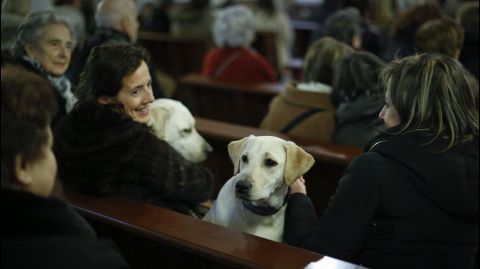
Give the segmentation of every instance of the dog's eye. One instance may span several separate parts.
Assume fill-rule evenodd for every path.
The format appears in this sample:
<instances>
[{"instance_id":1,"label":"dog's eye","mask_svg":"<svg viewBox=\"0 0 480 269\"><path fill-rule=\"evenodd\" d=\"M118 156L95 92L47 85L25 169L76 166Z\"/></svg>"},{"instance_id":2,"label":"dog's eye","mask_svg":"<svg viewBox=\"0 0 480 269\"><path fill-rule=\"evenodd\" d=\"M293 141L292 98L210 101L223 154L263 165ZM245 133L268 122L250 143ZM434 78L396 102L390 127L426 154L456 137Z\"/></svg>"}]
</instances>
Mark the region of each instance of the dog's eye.
<instances>
[{"instance_id":1,"label":"dog's eye","mask_svg":"<svg viewBox=\"0 0 480 269\"><path fill-rule=\"evenodd\" d=\"M265 165L271 167L276 166L278 163L275 161L271 159L266 159L265 161Z\"/></svg>"},{"instance_id":2,"label":"dog's eye","mask_svg":"<svg viewBox=\"0 0 480 269\"><path fill-rule=\"evenodd\" d=\"M248 157L245 155L242 156L242 161L246 163L247 161L248 163Z\"/></svg>"},{"instance_id":3,"label":"dog's eye","mask_svg":"<svg viewBox=\"0 0 480 269\"><path fill-rule=\"evenodd\" d=\"M186 128L188 129L183 129L183 132L188 134L192 132L192 129L190 128Z\"/></svg>"}]
</instances>

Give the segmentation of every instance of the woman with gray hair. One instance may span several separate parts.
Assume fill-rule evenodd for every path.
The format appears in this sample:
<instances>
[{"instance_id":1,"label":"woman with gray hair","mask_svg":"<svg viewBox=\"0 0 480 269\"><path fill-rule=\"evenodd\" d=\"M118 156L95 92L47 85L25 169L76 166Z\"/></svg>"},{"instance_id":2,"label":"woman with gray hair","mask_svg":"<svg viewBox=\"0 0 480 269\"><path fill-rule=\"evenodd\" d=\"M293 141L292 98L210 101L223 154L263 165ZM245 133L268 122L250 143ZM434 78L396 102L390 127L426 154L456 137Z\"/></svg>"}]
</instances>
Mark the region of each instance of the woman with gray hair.
<instances>
[{"instance_id":1,"label":"woman with gray hair","mask_svg":"<svg viewBox=\"0 0 480 269\"><path fill-rule=\"evenodd\" d=\"M207 55L204 60L202 71L203 75L216 79L228 82L245 83L276 82L276 78L273 69L267 61L259 54L253 50L250 46L254 39L255 35L255 20L251 11L246 7L242 5L234 5L219 11L212 28L214 41L218 48L212 49Z\"/></svg>"},{"instance_id":2,"label":"woman with gray hair","mask_svg":"<svg viewBox=\"0 0 480 269\"><path fill-rule=\"evenodd\" d=\"M64 75L70 63L71 54L74 44L72 37L72 33L67 22L63 21L50 11L30 13L21 24L15 43L12 48L13 62L22 66L31 71L40 75L48 80L54 90L58 105L56 113L52 121L53 125L62 116L71 111L77 100L72 91L71 83Z\"/></svg>"}]
</instances>

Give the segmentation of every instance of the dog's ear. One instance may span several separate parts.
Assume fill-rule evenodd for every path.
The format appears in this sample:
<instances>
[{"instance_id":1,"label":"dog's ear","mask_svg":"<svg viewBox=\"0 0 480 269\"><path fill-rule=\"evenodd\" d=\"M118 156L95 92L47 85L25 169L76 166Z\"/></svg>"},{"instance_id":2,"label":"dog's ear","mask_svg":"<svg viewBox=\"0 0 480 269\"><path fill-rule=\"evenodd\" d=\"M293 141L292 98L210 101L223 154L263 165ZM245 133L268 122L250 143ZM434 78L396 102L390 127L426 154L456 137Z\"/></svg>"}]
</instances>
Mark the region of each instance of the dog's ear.
<instances>
[{"instance_id":1,"label":"dog's ear","mask_svg":"<svg viewBox=\"0 0 480 269\"><path fill-rule=\"evenodd\" d=\"M239 140L230 142L228 145L228 152L232 162L234 166L234 175L235 175L239 172L240 156L246 142L249 137L252 137L252 135Z\"/></svg>"},{"instance_id":2,"label":"dog's ear","mask_svg":"<svg viewBox=\"0 0 480 269\"><path fill-rule=\"evenodd\" d=\"M156 135L161 139L165 139L165 125L167 120L170 116L170 112L167 108L161 107L155 107L150 110L151 115L150 120L148 124L155 132Z\"/></svg>"},{"instance_id":3,"label":"dog's ear","mask_svg":"<svg viewBox=\"0 0 480 269\"><path fill-rule=\"evenodd\" d=\"M285 169L284 176L285 183L289 186L298 178L303 175L312 167L315 162L314 158L308 153L303 150L303 149L292 142L288 142L284 144L284 148L286 153Z\"/></svg>"}]
</instances>

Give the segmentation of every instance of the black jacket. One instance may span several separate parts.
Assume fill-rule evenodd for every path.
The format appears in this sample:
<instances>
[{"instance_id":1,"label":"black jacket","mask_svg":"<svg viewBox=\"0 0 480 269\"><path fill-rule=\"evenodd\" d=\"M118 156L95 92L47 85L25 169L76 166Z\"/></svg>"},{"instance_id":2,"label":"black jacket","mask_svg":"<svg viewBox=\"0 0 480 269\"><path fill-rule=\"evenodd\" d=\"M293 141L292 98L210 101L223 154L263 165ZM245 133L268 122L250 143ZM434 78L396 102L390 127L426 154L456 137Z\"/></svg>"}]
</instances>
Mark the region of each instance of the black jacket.
<instances>
[{"instance_id":1,"label":"black jacket","mask_svg":"<svg viewBox=\"0 0 480 269\"><path fill-rule=\"evenodd\" d=\"M84 43L77 47L73 53L70 65L66 73L66 75L75 87L78 85L81 72L82 72L86 64L89 55L92 49L97 46L105 43L111 41L131 43L130 37L124 33L108 28L100 27L96 29L95 34ZM155 69L152 63L148 63L149 67L150 74L152 78L152 87L153 93L155 98L161 98L165 96L163 90L159 84L155 74Z\"/></svg>"},{"instance_id":2,"label":"black jacket","mask_svg":"<svg viewBox=\"0 0 480 269\"><path fill-rule=\"evenodd\" d=\"M1 193L2 205L2 268L60 268L70 268L74 269L95 268L99 269L114 268L128 268L127 264L112 242L98 240L93 230L84 219L79 216L75 211L62 201L54 199L40 197L26 192L2 189Z\"/></svg>"},{"instance_id":3,"label":"black jacket","mask_svg":"<svg viewBox=\"0 0 480 269\"><path fill-rule=\"evenodd\" d=\"M59 170L58 175L65 187L83 193L96 195L121 194L128 196L134 199L172 209L184 213L190 213L191 207L210 198L213 187L213 176L209 170L186 160L164 141L157 138L153 132L147 125L136 122L110 107L93 104L80 104L65 118L55 127L55 140L54 151L58 161Z\"/></svg>"},{"instance_id":4,"label":"black jacket","mask_svg":"<svg viewBox=\"0 0 480 269\"><path fill-rule=\"evenodd\" d=\"M383 141L375 146L368 152L360 156L350 164L340 182L337 190L320 220L315 215L313 207L307 196L300 194L291 195L287 208L284 239L289 243L316 251L323 254L374 268L472 268L478 251L479 227L479 191L478 136L472 142L458 145L444 153L439 153L447 144L442 140L426 146L420 146L429 139L410 135L388 136L380 135L374 142Z\"/></svg>"},{"instance_id":5,"label":"black jacket","mask_svg":"<svg viewBox=\"0 0 480 269\"><path fill-rule=\"evenodd\" d=\"M359 97L354 102L344 102L340 104L335 113L335 126L332 137L332 142L339 144L347 144L360 147L364 147L366 143L376 136L384 125L382 121L379 120L378 116L382 108L385 101L383 95L369 96L364 95Z\"/></svg>"}]
</instances>

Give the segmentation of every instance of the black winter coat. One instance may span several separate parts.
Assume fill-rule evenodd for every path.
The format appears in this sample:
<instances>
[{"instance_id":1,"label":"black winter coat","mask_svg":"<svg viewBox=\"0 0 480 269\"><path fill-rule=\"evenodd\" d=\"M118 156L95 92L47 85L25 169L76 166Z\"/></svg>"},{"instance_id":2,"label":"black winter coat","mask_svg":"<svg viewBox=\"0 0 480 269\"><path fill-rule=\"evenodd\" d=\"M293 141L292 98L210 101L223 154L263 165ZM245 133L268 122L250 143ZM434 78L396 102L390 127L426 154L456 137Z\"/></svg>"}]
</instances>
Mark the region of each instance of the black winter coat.
<instances>
[{"instance_id":1,"label":"black winter coat","mask_svg":"<svg viewBox=\"0 0 480 269\"><path fill-rule=\"evenodd\" d=\"M120 268L128 268L127 264L112 242L97 239L94 231L85 220L78 215L72 208L62 201L55 199L40 197L27 192L1 189L2 223L2 257L1 268L19 268L80 269L88 268L95 269Z\"/></svg>"},{"instance_id":2,"label":"black winter coat","mask_svg":"<svg viewBox=\"0 0 480 269\"><path fill-rule=\"evenodd\" d=\"M368 152L360 156L350 164L340 182L336 192L320 220L316 217L310 199L304 194L295 194L290 197L287 207L284 239L288 243L313 250L329 256L375 268L472 268L478 251L479 229L479 166L478 135L472 142L458 145L443 153L439 153L448 144L443 141L438 141L427 146L420 146L430 138L409 135L389 136L381 135L372 142L380 142Z\"/></svg>"},{"instance_id":3,"label":"black winter coat","mask_svg":"<svg viewBox=\"0 0 480 269\"><path fill-rule=\"evenodd\" d=\"M102 106L95 104L80 104L56 126L54 151L58 162L58 176L66 188L83 193L95 195L122 194L143 202L154 204L188 214L195 205L210 198L213 187L213 176L209 170L186 160L164 141L160 140L147 125L136 122L109 106Z\"/></svg>"}]
</instances>

